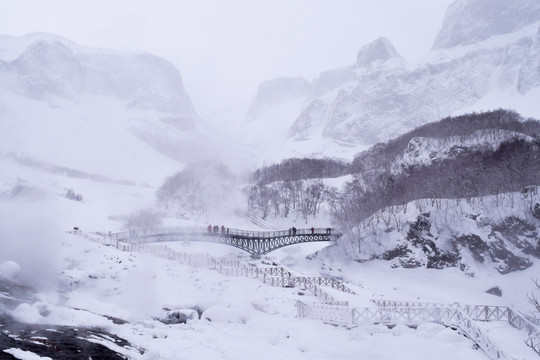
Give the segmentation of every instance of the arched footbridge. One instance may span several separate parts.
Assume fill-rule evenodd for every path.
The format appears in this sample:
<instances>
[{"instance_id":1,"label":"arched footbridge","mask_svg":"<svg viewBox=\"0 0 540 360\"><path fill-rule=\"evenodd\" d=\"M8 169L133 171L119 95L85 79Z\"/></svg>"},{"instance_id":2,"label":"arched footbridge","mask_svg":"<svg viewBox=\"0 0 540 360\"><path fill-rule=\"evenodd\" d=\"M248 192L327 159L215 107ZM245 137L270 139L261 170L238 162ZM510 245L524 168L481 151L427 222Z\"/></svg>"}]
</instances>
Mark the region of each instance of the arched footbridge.
<instances>
[{"instance_id":1,"label":"arched footbridge","mask_svg":"<svg viewBox=\"0 0 540 360\"><path fill-rule=\"evenodd\" d=\"M111 234L111 237L115 240L133 244L176 241L201 241L206 242L219 243L235 247L243 250L249 253L254 257L258 257L280 248L291 245L309 242L332 241L338 239L343 234L334 228L322 228L294 229L278 231L251 231L220 227L175 227L173 228L164 228L145 231L129 231Z\"/></svg>"}]
</instances>

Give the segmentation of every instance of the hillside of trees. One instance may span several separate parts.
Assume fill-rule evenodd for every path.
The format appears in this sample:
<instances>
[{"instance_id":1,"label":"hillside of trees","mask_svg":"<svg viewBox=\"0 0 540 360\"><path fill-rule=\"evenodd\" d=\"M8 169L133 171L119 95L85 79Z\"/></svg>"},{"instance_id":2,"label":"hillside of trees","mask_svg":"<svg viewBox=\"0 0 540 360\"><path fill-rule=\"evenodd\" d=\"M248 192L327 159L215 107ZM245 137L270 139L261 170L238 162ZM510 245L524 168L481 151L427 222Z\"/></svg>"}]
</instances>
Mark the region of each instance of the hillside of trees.
<instances>
[{"instance_id":1,"label":"hillside of trees","mask_svg":"<svg viewBox=\"0 0 540 360\"><path fill-rule=\"evenodd\" d=\"M351 173L350 165L342 161L330 159L308 159L293 158L287 159L278 164L276 164L256 170L252 175L251 182L260 185L264 185L279 181L288 181L339 177Z\"/></svg>"},{"instance_id":2,"label":"hillside of trees","mask_svg":"<svg viewBox=\"0 0 540 360\"><path fill-rule=\"evenodd\" d=\"M378 210L396 205L401 205L416 199L431 199L435 204L442 199L469 199L492 194L497 199L500 194L530 191L529 186L540 185L540 138L530 141L516 139L504 142L494 151L486 150L463 152L454 158L437 161L427 166L423 165L410 167L402 173L395 175L388 172L379 173L368 186L357 181L349 182L334 203L333 212L334 220L346 228L354 226Z\"/></svg>"},{"instance_id":3,"label":"hillside of trees","mask_svg":"<svg viewBox=\"0 0 540 360\"><path fill-rule=\"evenodd\" d=\"M257 212L264 218L270 215L287 217L293 212L307 220L308 216L315 215L324 207L331 211L335 225L347 230L380 209L403 204L416 199L439 199L443 198L470 199L474 197L524 191L531 185L540 185L540 122L533 119L524 119L513 111L498 110L446 118L434 123L427 124L386 143L377 144L368 150L357 155L351 164L330 160L293 159L258 170L254 173L251 184L246 190L250 210ZM415 164L392 171L397 159L403 155L413 138L446 139L460 149L451 156L433 161L428 164ZM341 190L324 185L322 179L347 175L354 176ZM481 140L494 145L473 147L462 145L479 136L485 137Z\"/></svg>"},{"instance_id":4,"label":"hillside of trees","mask_svg":"<svg viewBox=\"0 0 540 360\"><path fill-rule=\"evenodd\" d=\"M469 136L480 130L502 130L511 131L533 137L540 135L540 122L533 119L524 119L517 112L500 109L492 111L480 113L475 113L452 117L447 117L435 122L426 124L385 143L380 143L375 145L371 148L357 155L352 162L351 167L351 173L364 173L374 170L387 169L397 156L403 153L412 139L416 137L435 138L448 138L457 136L464 139Z\"/></svg>"}]
</instances>

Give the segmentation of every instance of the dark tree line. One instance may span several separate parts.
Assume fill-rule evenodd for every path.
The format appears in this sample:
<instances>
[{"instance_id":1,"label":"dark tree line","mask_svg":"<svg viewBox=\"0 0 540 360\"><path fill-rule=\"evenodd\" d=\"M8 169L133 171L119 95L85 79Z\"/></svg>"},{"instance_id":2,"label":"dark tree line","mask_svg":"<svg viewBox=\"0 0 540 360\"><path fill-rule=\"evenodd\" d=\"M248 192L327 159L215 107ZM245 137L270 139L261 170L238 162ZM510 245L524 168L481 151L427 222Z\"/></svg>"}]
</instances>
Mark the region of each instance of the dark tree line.
<instances>
[{"instance_id":1,"label":"dark tree line","mask_svg":"<svg viewBox=\"0 0 540 360\"><path fill-rule=\"evenodd\" d=\"M404 152L412 138L417 137L440 138L447 138L458 136L464 139L480 130L488 130L494 134L498 134L499 130L512 131L531 136L538 136L540 133L540 122L533 119L523 119L517 112L500 109L498 110L480 113L475 113L452 117L444 118L436 122L426 124L415 129L386 143L380 143L375 145L366 151L359 154L352 160L351 169L351 173L365 173L371 171L380 171L382 168L386 170L396 157Z\"/></svg>"},{"instance_id":2,"label":"dark tree line","mask_svg":"<svg viewBox=\"0 0 540 360\"><path fill-rule=\"evenodd\" d=\"M431 199L436 206L441 198L449 198L469 200L474 197L493 195L499 201L499 194L523 191L530 185L540 185L540 138L529 141L521 138L515 138L501 144L495 151L488 149L461 152L458 156L434 162L428 165L419 165L408 167L404 172L397 174L386 172L380 173L366 184L359 181L350 182L336 202L337 206L334 209L334 219L344 226L353 226L382 208L405 204L413 200L426 198Z\"/></svg>"},{"instance_id":3,"label":"dark tree line","mask_svg":"<svg viewBox=\"0 0 540 360\"><path fill-rule=\"evenodd\" d=\"M257 184L264 185L279 181L301 180L327 178L333 178L345 175L350 173L350 165L339 160L327 159L292 158L284 160L280 163L276 164L256 170L252 175L251 182Z\"/></svg>"},{"instance_id":4,"label":"dark tree line","mask_svg":"<svg viewBox=\"0 0 540 360\"><path fill-rule=\"evenodd\" d=\"M438 205L441 198L467 199L493 194L498 202L500 194L520 191L528 185L540 185L540 122L532 119L523 119L516 111L496 110L488 112L445 118L437 122L426 124L386 143L381 143L357 155L351 164L327 159L290 159L274 165L257 170L251 177L251 186L246 190L250 209L258 211L263 217L270 215L287 217L292 213L304 216L316 215L322 205L331 209L335 223L344 228L351 228L380 209L403 205L417 199L430 199ZM445 159L433 161L427 165L409 165L395 171L396 159L407 151L411 141L415 137L435 138L452 145L454 152ZM325 187L320 179L343 176L347 174L354 174L354 180L346 184L340 192L333 188ZM495 150L490 146L459 146L465 144L500 144Z\"/></svg>"}]
</instances>

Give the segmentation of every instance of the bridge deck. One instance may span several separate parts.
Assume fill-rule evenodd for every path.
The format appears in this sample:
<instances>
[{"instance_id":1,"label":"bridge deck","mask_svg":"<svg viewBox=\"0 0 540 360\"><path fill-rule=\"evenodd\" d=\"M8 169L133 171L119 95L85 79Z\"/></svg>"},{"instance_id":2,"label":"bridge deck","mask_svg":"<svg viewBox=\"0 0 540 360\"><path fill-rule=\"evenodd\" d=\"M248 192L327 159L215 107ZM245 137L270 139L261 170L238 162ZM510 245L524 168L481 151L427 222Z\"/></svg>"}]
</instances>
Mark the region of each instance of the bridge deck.
<instances>
[{"instance_id":1,"label":"bridge deck","mask_svg":"<svg viewBox=\"0 0 540 360\"><path fill-rule=\"evenodd\" d=\"M282 247L307 242L330 241L334 240L342 236L336 229L330 228L293 229L277 231L251 231L238 229L209 227L176 227L172 228L164 228L145 231L131 231L116 233L111 235L115 240L130 243L145 243L169 241L200 241L220 243L239 248L249 253L254 256L260 256Z\"/></svg>"}]
</instances>

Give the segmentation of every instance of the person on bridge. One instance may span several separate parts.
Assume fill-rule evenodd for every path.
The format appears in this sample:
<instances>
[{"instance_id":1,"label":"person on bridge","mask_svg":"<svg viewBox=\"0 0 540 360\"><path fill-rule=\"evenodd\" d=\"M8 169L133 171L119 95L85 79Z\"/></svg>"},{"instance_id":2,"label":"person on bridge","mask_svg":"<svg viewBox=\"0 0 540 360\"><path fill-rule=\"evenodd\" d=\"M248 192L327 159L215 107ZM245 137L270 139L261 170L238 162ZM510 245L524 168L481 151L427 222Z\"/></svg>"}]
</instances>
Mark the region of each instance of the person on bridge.
<instances>
[{"instance_id":1,"label":"person on bridge","mask_svg":"<svg viewBox=\"0 0 540 360\"><path fill-rule=\"evenodd\" d=\"M314 229L312 226L311 231L311 233L314 234Z\"/></svg>"},{"instance_id":2,"label":"person on bridge","mask_svg":"<svg viewBox=\"0 0 540 360\"><path fill-rule=\"evenodd\" d=\"M225 232L225 228L222 224L221 229L221 233L224 234Z\"/></svg>"},{"instance_id":3,"label":"person on bridge","mask_svg":"<svg viewBox=\"0 0 540 360\"><path fill-rule=\"evenodd\" d=\"M208 225L208 233L211 233L212 231L212 226L210 225Z\"/></svg>"}]
</instances>

